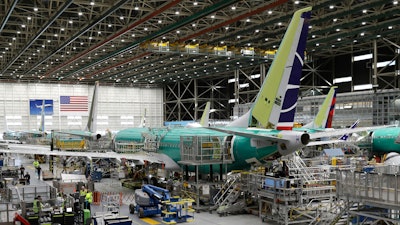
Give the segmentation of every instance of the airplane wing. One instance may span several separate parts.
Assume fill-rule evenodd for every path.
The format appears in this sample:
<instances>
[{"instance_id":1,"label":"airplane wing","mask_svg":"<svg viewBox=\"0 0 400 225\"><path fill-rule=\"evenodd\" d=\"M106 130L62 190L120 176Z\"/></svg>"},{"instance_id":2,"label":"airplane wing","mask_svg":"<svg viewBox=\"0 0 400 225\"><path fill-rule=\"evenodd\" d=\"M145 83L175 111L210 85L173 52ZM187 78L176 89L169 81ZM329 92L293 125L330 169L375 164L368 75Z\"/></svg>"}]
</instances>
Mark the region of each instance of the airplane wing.
<instances>
[{"instance_id":1,"label":"airplane wing","mask_svg":"<svg viewBox=\"0 0 400 225\"><path fill-rule=\"evenodd\" d=\"M54 131L55 134L63 134L75 136L85 138L94 138L98 139L97 135L96 133L92 133L87 131Z\"/></svg>"},{"instance_id":2,"label":"airplane wing","mask_svg":"<svg viewBox=\"0 0 400 225\"><path fill-rule=\"evenodd\" d=\"M114 158L119 160L124 159L136 161L137 165L143 165L145 160L151 163L162 163L165 165L165 169L170 170L180 170L180 166L168 156L164 154L149 152L140 152L127 154L123 153L109 152L92 152L76 151L72 152L62 151L51 151L49 146L28 145L14 144L16 145L9 144L8 149L0 149L0 153L22 154L26 154L31 155L36 154L58 156L83 157L94 158Z\"/></svg>"},{"instance_id":3,"label":"airplane wing","mask_svg":"<svg viewBox=\"0 0 400 225\"><path fill-rule=\"evenodd\" d=\"M308 143L307 145L308 147L311 146L316 146L328 144L346 143L347 141L339 139L332 139L334 140L318 141L313 141Z\"/></svg>"},{"instance_id":4,"label":"airplane wing","mask_svg":"<svg viewBox=\"0 0 400 225\"><path fill-rule=\"evenodd\" d=\"M257 138L269 141L274 141L274 142L278 141L282 141L287 140L281 137L264 134L263 135L249 132L238 131L234 130L227 130L214 127L210 127L207 129L209 129L217 131L234 135L251 138Z\"/></svg>"}]
</instances>

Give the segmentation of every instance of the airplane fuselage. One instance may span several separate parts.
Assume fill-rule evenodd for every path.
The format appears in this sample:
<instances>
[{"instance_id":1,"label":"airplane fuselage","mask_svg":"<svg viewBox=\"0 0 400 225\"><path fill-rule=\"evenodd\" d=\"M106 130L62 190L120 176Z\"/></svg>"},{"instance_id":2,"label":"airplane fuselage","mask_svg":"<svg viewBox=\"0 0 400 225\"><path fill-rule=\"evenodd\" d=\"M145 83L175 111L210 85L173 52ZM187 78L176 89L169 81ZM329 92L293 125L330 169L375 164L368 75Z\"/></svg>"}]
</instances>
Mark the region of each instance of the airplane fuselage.
<instances>
[{"instance_id":1,"label":"airplane fuselage","mask_svg":"<svg viewBox=\"0 0 400 225\"><path fill-rule=\"evenodd\" d=\"M135 142L140 143L145 142L144 136L151 137L158 142L158 148L157 152L167 155L176 162L182 161L180 143L181 145L181 138L190 137L214 137L214 140L218 139L220 149L216 148L215 151L220 151L221 149L226 152L225 156L231 156L232 162L227 164L227 171L236 170L247 169L252 165L245 160L253 159L260 160L266 157L279 153L277 142L265 141L261 139L246 137L232 135L200 127L198 128L162 128L158 129L140 128L134 128L122 130L116 135L114 141L117 142ZM241 130L261 135L278 135L281 131L274 130L258 129L236 128L231 128L238 131ZM209 172L209 165L199 166L199 171L203 173ZM215 172L219 171L219 165L212 168ZM194 171L194 167L190 167L190 171ZM221 164L224 163L221 158Z\"/></svg>"},{"instance_id":2,"label":"airplane fuselage","mask_svg":"<svg viewBox=\"0 0 400 225\"><path fill-rule=\"evenodd\" d=\"M398 127L393 127L389 128L384 128L375 130L372 135L372 151L375 152L381 152L385 153L392 152L396 152L400 153L400 137L399 139L400 132L400 128Z\"/></svg>"}]
</instances>

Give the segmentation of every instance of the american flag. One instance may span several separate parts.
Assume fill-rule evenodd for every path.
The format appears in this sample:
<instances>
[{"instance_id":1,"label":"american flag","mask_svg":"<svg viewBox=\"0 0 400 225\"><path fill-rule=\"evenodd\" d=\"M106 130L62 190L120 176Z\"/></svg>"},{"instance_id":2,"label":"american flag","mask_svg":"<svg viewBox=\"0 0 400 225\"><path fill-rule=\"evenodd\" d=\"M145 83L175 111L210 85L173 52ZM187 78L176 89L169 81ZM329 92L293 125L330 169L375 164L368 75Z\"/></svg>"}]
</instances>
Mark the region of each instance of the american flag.
<instances>
[{"instance_id":1,"label":"american flag","mask_svg":"<svg viewBox=\"0 0 400 225\"><path fill-rule=\"evenodd\" d=\"M87 112L88 110L88 96L60 96L60 112Z\"/></svg>"}]
</instances>

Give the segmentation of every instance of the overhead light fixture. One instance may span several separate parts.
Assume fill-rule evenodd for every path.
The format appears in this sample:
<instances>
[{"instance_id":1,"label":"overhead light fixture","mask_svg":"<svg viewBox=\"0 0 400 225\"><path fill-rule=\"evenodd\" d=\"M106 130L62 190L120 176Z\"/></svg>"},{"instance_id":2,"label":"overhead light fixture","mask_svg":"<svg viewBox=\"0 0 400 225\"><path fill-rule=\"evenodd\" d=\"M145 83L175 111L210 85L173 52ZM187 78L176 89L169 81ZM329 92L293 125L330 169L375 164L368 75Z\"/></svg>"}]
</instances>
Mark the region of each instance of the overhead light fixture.
<instances>
[{"instance_id":1,"label":"overhead light fixture","mask_svg":"<svg viewBox=\"0 0 400 225\"><path fill-rule=\"evenodd\" d=\"M260 77L262 75L258 74L253 74L255 75L251 75L250 78L252 79L256 79Z\"/></svg>"},{"instance_id":2,"label":"overhead light fixture","mask_svg":"<svg viewBox=\"0 0 400 225\"><path fill-rule=\"evenodd\" d=\"M239 84L239 90L241 88L245 88L249 87L249 83L245 83L243 84Z\"/></svg>"},{"instance_id":3,"label":"overhead light fixture","mask_svg":"<svg viewBox=\"0 0 400 225\"><path fill-rule=\"evenodd\" d=\"M373 58L373 54L371 53L368 54L356 56L353 57L353 62L365 60Z\"/></svg>"},{"instance_id":4,"label":"overhead light fixture","mask_svg":"<svg viewBox=\"0 0 400 225\"><path fill-rule=\"evenodd\" d=\"M371 84L364 84L362 85L354 85L353 88L354 91L365 90L369 90L373 88L373 85Z\"/></svg>"},{"instance_id":5,"label":"overhead light fixture","mask_svg":"<svg viewBox=\"0 0 400 225\"><path fill-rule=\"evenodd\" d=\"M386 61L382 62L378 62L377 64L377 68L380 68L388 66L395 66L396 64L396 62L394 61ZM374 68L374 64L372 64L372 68Z\"/></svg>"},{"instance_id":6,"label":"overhead light fixture","mask_svg":"<svg viewBox=\"0 0 400 225\"><path fill-rule=\"evenodd\" d=\"M228 83L233 83L239 80L237 79L239 78L230 78L232 79L228 79Z\"/></svg>"},{"instance_id":7,"label":"overhead light fixture","mask_svg":"<svg viewBox=\"0 0 400 225\"><path fill-rule=\"evenodd\" d=\"M342 77L333 79L333 84L348 82L351 82L352 81L352 77L350 76L346 77Z\"/></svg>"}]
</instances>

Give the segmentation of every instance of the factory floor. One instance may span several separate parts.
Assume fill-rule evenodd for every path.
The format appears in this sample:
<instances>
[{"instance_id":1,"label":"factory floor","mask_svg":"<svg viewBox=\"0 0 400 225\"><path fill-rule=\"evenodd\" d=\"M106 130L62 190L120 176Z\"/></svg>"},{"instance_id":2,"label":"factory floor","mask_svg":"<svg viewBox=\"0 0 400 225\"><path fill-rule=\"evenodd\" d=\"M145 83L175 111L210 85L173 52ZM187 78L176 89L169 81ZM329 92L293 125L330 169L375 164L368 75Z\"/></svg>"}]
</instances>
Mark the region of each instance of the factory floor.
<instances>
[{"instance_id":1,"label":"factory floor","mask_svg":"<svg viewBox=\"0 0 400 225\"><path fill-rule=\"evenodd\" d=\"M110 193L111 195L115 193L122 193L123 199L122 204L118 210L119 215L123 216L127 216L133 220L132 225L146 225L165 224L162 220L162 216L156 216L149 218L140 218L135 214L129 214L129 204L133 202L133 190L121 186L120 181L116 179L104 178L99 182L95 182L95 190L104 193ZM251 225L274 224L276 223L263 222L257 215L247 214L220 216L216 213L210 213L207 211L199 212L188 214L194 216L194 220L186 223L194 225L240 225L247 224ZM31 175L31 185L41 185L46 184L51 186L53 182L50 180L44 181L38 179L33 166L33 159L20 156L13 156L15 159L15 165L24 165L26 171L28 171ZM91 212L92 216L109 213L105 202L103 202L99 205L91 205ZM48 170L48 164L42 164L41 166L42 170ZM55 174L60 174L62 168L55 168Z\"/></svg>"}]
</instances>

